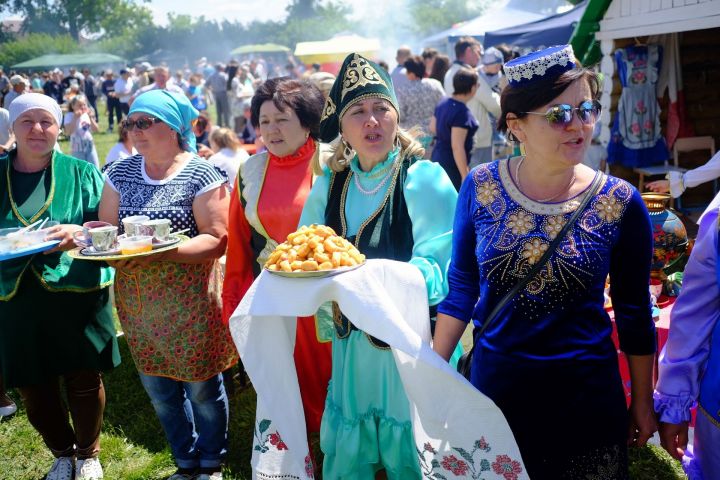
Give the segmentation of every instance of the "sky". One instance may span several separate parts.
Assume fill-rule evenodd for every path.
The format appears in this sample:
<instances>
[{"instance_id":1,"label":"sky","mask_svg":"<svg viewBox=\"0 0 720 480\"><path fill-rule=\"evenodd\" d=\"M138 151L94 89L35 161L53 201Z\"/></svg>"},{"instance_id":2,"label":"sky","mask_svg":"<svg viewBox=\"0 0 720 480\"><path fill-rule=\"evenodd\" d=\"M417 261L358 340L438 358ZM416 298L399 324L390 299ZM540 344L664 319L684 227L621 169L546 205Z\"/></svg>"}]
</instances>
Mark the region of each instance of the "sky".
<instances>
[{"instance_id":1,"label":"sky","mask_svg":"<svg viewBox=\"0 0 720 480\"><path fill-rule=\"evenodd\" d=\"M190 14L194 16L204 15L207 19L216 20L227 19L231 21L237 20L243 23L248 23L254 20L264 21L269 20L281 20L285 18L285 9L291 0L153 0L142 4L149 8L153 13L155 24L167 25L167 14L171 12L179 14ZM368 7L368 0L345 0L345 4L352 6L357 18L361 17ZM0 18L15 18L16 16L4 12L0 14ZM398 0L385 0L391 2Z\"/></svg>"},{"instance_id":2,"label":"sky","mask_svg":"<svg viewBox=\"0 0 720 480\"><path fill-rule=\"evenodd\" d=\"M231 21L237 20L243 23L248 23L254 20L264 21L269 20L281 20L285 18L285 9L291 0L153 0L145 5L153 11L155 22L161 24L167 24L167 13L172 12L183 14L204 15L207 19L216 20L227 19ZM364 0L348 0L344 3L353 6L356 15L361 15L365 10L368 2ZM202 8L197 7L202 4Z\"/></svg>"}]
</instances>

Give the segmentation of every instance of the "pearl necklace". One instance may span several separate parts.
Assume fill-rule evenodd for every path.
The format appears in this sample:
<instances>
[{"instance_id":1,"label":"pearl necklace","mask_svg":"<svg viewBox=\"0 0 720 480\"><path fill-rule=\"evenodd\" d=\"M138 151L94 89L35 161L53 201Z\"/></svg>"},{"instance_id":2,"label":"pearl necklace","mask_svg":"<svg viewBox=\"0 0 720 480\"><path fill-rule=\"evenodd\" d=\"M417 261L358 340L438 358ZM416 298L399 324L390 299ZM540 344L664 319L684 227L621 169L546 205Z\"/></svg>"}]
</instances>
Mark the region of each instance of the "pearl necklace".
<instances>
[{"instance_id":1,"label":"pearl necklace","mask_svg":"<svg viewBox=\"0 0 720 480\"><path fill-rule=\"evenodd\" d=\"M375 195L388 181L391 177L395 169L397 163L389 168L383 179L379 182L377 186L370 190L367 190L363 188L360 182L359 177L354 171L353 173L353 179L356 187L359 192L364 195L369 196Z\"/></svg>"},{"instance_id":2,"label":"pearl necklace","mask_svg":"<svg viewBox=\"0 0 720 480\"><path fill-rule=\"evenodd\" d=\"M534 201L542 203L550 202L569 190L574 183L576 179L576 174L573 168L573 173L569 183L565 188L558 193L551 197L544 199L539 199ZM524 160L526 156L522 156L518 162L515 169L515 181L516 179L518 189L522 192L522 188L520 179L519 175L520 167Z\"/></svg>"}]
</instances>

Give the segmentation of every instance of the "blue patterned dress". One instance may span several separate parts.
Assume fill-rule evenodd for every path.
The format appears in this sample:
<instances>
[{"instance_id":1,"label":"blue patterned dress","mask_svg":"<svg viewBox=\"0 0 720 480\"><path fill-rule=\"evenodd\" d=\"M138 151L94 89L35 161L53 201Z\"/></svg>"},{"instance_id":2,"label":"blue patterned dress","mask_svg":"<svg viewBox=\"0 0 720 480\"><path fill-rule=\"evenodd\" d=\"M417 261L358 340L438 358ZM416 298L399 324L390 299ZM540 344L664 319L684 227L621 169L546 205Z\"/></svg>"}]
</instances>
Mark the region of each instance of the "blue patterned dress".
<instances>
[{"instance_id":1,"label":"blue patterned dress","mask_svg":"<svg viewBox=\"0 0 720 480\"><path fill-rule=\"evenodd\" d=\"M617 353L611 338L612 324L603 307L605 281L609 273L621 349L631 355L653 354L655 347L654 325L651 318L648 284L652 245L650 221L639 193L624 180L606 176L596 194L540 273L504 308L474 348L471 382L500 407L512 428L531 478L574 479L611 472L606 478L627 478L625 439L627 434L626 403L617 364ZM538 203L524 196L511 178L507 159L479 166L465 179L459 194L453 233L453 255L448 275L450 291L438 311L479 326L498 301L533 267L580 203L583 194L560 203Z\"/></svg>"}]
</instances>

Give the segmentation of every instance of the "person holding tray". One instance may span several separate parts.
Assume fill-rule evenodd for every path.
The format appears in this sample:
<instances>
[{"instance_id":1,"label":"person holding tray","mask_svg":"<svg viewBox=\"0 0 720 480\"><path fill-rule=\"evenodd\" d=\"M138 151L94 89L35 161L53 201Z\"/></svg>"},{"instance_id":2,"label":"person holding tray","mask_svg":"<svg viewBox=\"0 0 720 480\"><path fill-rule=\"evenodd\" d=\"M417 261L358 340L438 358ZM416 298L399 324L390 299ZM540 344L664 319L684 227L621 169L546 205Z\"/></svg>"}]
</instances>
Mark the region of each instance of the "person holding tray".
<instances>
[{"instance_id":1,"label":"person holding tray","mask_svg":"<svg viewBox=\"0 0 720 480\"><path fill-rule=\"evenodd\" d=\"M188 229L189 239L174 249L150 255L112 262L117 270L115 289L118 314L142 383L152 402L165 433L178 469L170 478L174 480L217 480L222 478L221 467L227 451L228 433L228 401L221 372L235 365L238 357L227 327L222 321L220 299L221 277L217 259L225 253L229 194L225 174L197 155L192 123L199 115L186 96L162 90L153 90L140 95L133 103L126 122L133 143L139 154L113 162L107 170L100 208L100 219L119 226L127 216L146 215L151 219L170 218L173 230Z\"/></svg>"},{"instance_id":2,"label":"person holding tray","mask_svg":"<svg viewBox=\"0 0 720 480\"><path fill-rule=\"evenodd\" d=\"M46 477L50 480L85 480L102 478L103 474L98 457L105 398L101 372L110 370L121 363L109 298L109 288L113 280L112 269L100 263L75 261L64 252L75 247L73 236L83 222L96 220L103 180L95 166L54 150L60 129L62 113L54 99L42 94L28 93L17 98L8 109L18 148L0 156L0 228L26 226L44 218L61 223L49 229L47 240L58 240L59 244L46 252L3 261L0 268L0 371L6 386L17 389L21 395L28 418L56 459ZM65 384L65 401L60 385Z\"/></svg>"},{"instance_id":3,"label":"person holding tray","mask_svg":"<svg viewBox=\"0 0 720 480\"><path fill-rule=\"evenodd\" d=\"M495 402L507 418L531 479L628 478L628 444L644 445L656 429L652 401L652 370L656 343L648 287L652 249L651 221L639 193L628 182L601 174L581 164L600 113L598 80L593 72L579 66L570 45L564 45L529 54L504 65L509 84L502 92L499 128L524 145L525 155L482 165L472 171L461 186L453 231L453 256L449 271L450 293L440 306L434 348L445 359L471 320L476 330L469 378L472 384ZM604 285L609 273L620 348L627 354L632 382L632 401L629 412L618 367L618 355L611 337L613 325L604 309Z\"/></svg>"},{"instance_id":4,"label":"person holding tray","mask_svg":"<svg viewBox=\"0 0 720 480\"><path fill-rule=\"evenodd\" d=\"M304 205L314 180L312 166L313 158L318 165L322 147L317 139L324 98L319 89L309 82L285 78L268 80L258 87L251 101L251 122L262 136L268 151L253 156L241 163L230 203L229 236L225 278L223 288L223 315L227 322L274 248L296 229ZM312 319L298 322L296 347L294 354L308 432L319 432L331 368L329 334Z\"/></svg>"},{"instance_id":5,"label":"person holding tray","mask_svg":"<svg viewBox=\"0 0 720 480\"><path fill-rule=\"evenodd\" d=\"M424 151L414 135L399 127L399 108L390 77L381 67L357 54L350 54L345 60L326 102L320 126L321 140L329 143L341 135L341 141L311 191L300 219L300 225L325 224L352 242L368 258L379 258L408 262L418 268L425 278L430 306L439 303L447 293L446 271L451 251L452 217L458 193L440 165L422 159ZM409 404L390 348L381 341L360 331L336 308L332 344L332 374L322 420L320 445L324 455L323 478L372 479L378 475L393 479L419 479L421 475L418 457L414 442Z\"/></svg>"}]
</instances>

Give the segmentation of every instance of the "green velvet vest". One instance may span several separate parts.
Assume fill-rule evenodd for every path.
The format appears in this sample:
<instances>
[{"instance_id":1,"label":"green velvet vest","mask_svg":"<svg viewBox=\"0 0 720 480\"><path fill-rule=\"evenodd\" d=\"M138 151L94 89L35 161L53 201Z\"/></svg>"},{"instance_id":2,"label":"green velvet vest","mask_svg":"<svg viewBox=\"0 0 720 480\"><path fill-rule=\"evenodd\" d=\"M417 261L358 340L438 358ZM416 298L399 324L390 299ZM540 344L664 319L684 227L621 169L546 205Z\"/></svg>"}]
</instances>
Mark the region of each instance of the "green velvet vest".
<instances>
[{"instance_id":1,"label":"green velvet vest","mask_svg":"<svg viewBox=\"0 0 720 480\"><path fill-rule=\"evenodd\" d=\"M9 228L28 225L40 219L48 218L64 224L75 224L80 225L84 222L97 219L97 212L104 182L98 170L89 163L58 152L53 153L48 172L51 177L51 186L45 203L39 211L29 219L21 215L15 202L11 182L11 169L15 151L0 157L0 228ZM8 301L15 295L24 275L30 274L36 276L42 286L49 291L72 292L84 292L95 291L111 285L113 280L113 269L99 262L73 260L65 253L56 253L45 255L41 253L0 262L0 301Z\"/></svg>"}]
</instances>

